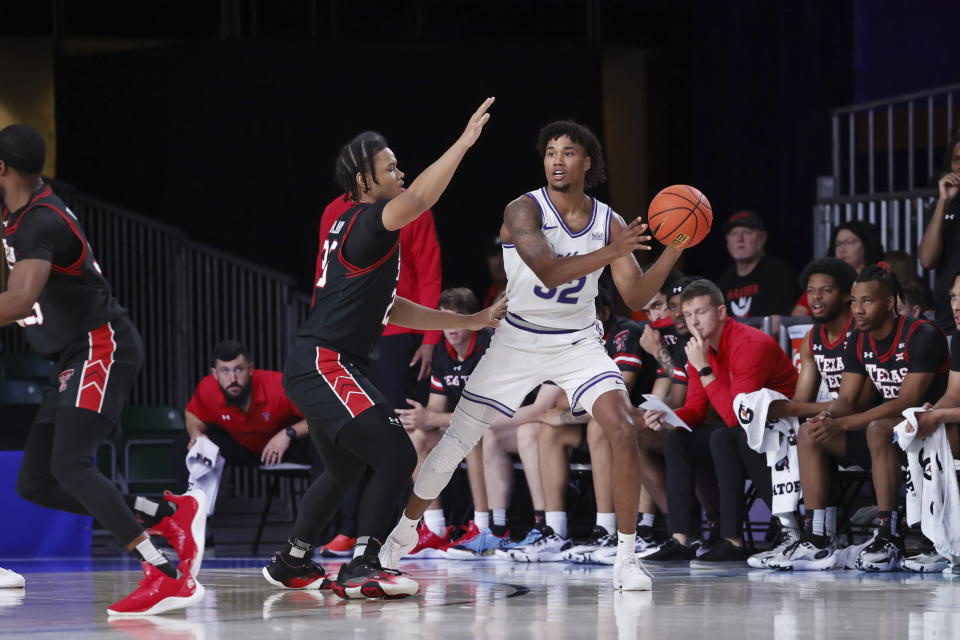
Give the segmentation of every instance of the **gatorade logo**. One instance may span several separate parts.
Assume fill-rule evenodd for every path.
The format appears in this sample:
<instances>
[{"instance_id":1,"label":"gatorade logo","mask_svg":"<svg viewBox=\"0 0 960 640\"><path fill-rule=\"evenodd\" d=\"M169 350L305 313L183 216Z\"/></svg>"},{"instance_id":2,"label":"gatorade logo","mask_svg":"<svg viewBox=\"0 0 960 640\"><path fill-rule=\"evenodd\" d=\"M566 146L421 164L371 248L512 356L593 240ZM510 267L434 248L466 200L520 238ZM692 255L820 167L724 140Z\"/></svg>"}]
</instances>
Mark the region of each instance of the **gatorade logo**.
<instances>
[{"instance_id":1,"label":"gatorade logo","mask_svg":"<svg viewBox=\"0 0 960 640\"><path fill-rule=\"evenodd\" d=\"M742 425L747 425L752 421L754 416L754 412L743 404L741 404L738 413L738 418Z\"/></svg>"}]
</instances>

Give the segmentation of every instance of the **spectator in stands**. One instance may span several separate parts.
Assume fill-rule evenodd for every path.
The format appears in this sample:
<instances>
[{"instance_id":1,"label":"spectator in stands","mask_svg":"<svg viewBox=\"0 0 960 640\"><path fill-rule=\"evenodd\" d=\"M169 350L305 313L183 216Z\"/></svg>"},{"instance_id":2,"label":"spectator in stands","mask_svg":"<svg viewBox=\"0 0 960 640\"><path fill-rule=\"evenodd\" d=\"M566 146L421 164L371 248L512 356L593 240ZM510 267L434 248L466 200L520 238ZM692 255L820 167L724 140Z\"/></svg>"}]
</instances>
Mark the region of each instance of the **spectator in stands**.
<instances>
[{"instance_id":1,"label":"spectator in stands","mask_svg":"<svg viewBox=\"0 0 960 640\"><path fill-rule=\"evenodd\" d=\"M896 310L898 315L904 315L913 318L924 318L926 310L930 307L927 300L927 293L921 284L915 280L910 280L902 284L900 293L897 299L897 305Z\"/></svg>"},{"instance_id":2,"label":"spectator in stands","mask_svg":"<svg viewBox=\"0 0 960 640\"><path fill-rule=\"evenodd\" d=\"M754 211L739 211L730 216L723 228L726 239L727 249L733 263L716 281L724 295L729 315L736 318L785 315L790 313L798 294L796 287L796 272L779 259L766 255L767 230L764 221Z\"/></svg>"},{"instance_id":3,"label":"spectator in stands","mask_svg":"<svg viewBox=\"0 0 960 640\"><path fill-rule=\"evenodd\" d=\"M598 423L588 415L574 415L565 397L557 407L544 416L539 439L540 469L546 507L546 526L541 536L526 545L511 550L509 554L512 559L523 562L558 561L569 555L572 560L583 562L585 555L603 547L615 554L616 548L615 518L611 472L612 456L609 442ZM602 285L595 300L597 317L603 323L606 351L618 366L628 390L634 398L650 390L652 375L646 375L647 383L640 382L644 368L644 356L638 342L642 331L639 324L615 314L611 294ZM587 543L575 547L570 543L565 498L569 468L569 450L589 450L597 509L595 526ZM646 365L649 370L655 367L654 361L647 356Z\"/></svg>"},{"instance_id":4,"label":"spectator in stands","mask_svg":"<svg viewBox=\"0 0 960 640\"><path fill-rule=\"evenodd\" d=\"M681 295L681 305L691 336L686 347L689 385L685 404L675 412L693 430L673 429L668 431L665 441L668 500L672 538L644 561L666 561L691 560L691 566L715 566L719 563L744 562L749 555L743 545L742 529L745 507L743 492L746 471L761 497L769 504L771 500L771 479L765 456L748 448L745 430L740 429L732 403L737 394L767 388L791 396L797 381L797 370L775 340L761 331L737 322L728 316L721 289L707 279L689 283ZM719 499L721 541L698 559L694 559L694 550L690 547L691 535L697 529L691 521L696 469L711 465L715 468ZM664 411L645 411L644 420L649 429L664 429ZM711 407L721 419L720 423L709 421Z\"/></svg>"},{"instance_id":5,"label":"spectator in stands","mask_svg":"<svg viewBox=\"0 0 960 640\"><path fill-rule=\"evenodd\" d=\"M218 344L213 352L210 374L201 380L185 410L186 431L176 437L171 451L176 462L178 489L186 489L188 478L185 455L198 438L206 437L218 446L226 464L244 466L270 465L287 462L307 463L311 456L306 422L284 393L280 372L256 369L248 349L236 340L225 340Z\"/></svg>"},{"instance_id":6,"label":"spectator in stands","mask_svg":"<svg viewBox=\"0 0 960 640\"><path fill-rule=\"evenodd\" d=\"M506 290L507 278L504 266L502 248L502 244L498 236L487 246L487 264L491 283L484 298L484 307L489 306Z\"/></svg>"},{"instance_id":7,"label":"spectator in stands","mask_svg":"<svg viewBox=\"0 0 960 640\"><path fill-rule=\"evenodd\" d=\"M890 268L896 275L901 286L911 281L920 281L917 271L917 267L918 261L914 256L905 251L897 250L891 250L884 253L882 260L888 264Z\"/></svg>"},{"instance_id":8,"label":"spectator in stands","mask_svg":"<svg viewBox=\"0 0 960 640\"><path fill-rule=\"evenodd\" d=\"M947 292L951 285L951 275L960 268L960 200L957 196L960 185L960 136L955 135L948 143L945 161L945 171L938 183L939 191L937 200L918 249L918 256L921 264L928 269L936 269L938 273L934 288L935 312L935 320L939 326L949 331L954 329Z\"/></svg>"},{"instance_id":9,"label":"spectator in stands","mask_svg":"<svg viewBox=\"0 0 960 640\"><path fill-rule=\"evenodd\" d=\"M429 391L429 377L434 348L440 339L440 331L420 331L387 324L377 344L377 356L371 360L371 374L375 383L395 410L407 406L407 399L413 399L419 403L426 403ZM441 287L440 251L432 211L426 210L418 219L402 228L400 235L401 268L396 294L424 306L436 308ZM334 539L321 547L319 552L324 556L352 556L356 532L360 491L367 481L368 474L357 488L347 494L340 506L340 530ZM325 241L330 226L353 204L345 193L329 203L322 214L319 230L320 243ZM317 258L314 282L318 280L322 271L325 250L321 245Z\"/></svg>"}]
</instances>

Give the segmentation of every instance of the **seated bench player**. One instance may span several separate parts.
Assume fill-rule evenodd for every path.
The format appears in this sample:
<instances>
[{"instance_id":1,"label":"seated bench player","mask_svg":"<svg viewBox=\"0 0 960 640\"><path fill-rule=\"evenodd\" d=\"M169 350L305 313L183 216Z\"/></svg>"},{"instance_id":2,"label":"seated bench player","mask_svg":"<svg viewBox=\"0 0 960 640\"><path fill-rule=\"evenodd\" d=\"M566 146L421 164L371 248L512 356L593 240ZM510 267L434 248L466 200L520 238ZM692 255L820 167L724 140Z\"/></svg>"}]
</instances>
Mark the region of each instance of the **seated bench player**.
<instances>
[{"instance_id":1,"label":"seated bench player","mask_svg":"<svg viewBox=\"0 0 960 640\"><path fill-rule=\"evenodd\" d=\"M280 372L256 369L247 348L236 340L224 340L213 350L210 374L201 380L185 410L186 431L175 437L172 454L176 462L177 485L181 491L186 488L189 476L185 460L187 453L199 437L206 437L218 446L226 464L244 466L271 465L285 462L309 463L311 457L306 422L287 397L282 386Z\"/></svg>"},{"instance_id":2,"label":"seated bench player","mask_svg":"<svg viewBox=\"0 0 960 640\"><path fill-rule=\"evenodd\" d=\"M851 289L851 309L855 328L846 340L843 356L843 371L837 397L828 404L821 405L818 413L801 425L798 437L801 488L807 510L811 512L811 527L783 558L779 566L796 569L820 569L832 567L834 549L825 529L825 506L837 461L871 468L881 524L872 542L860 551L855 565L863 571L890 571L900 567L903 544L898 532L898 492L902 481L900 448L893 442L893 427L902 420L902 410L940 399L945 388L949 363L945 336L937 326L928 321L896 315L896 304L899 288L897 278L883 263L864 267ZM880 404L865 411L857 410L864 386L875 386Z\"/></svg>"},{"instance_id":3,"label":"seated bench player","mask_svg":"<svg viewBox=\"0 0 960 640\"><path fill-rule=\"evenodd\" d=\"M765 503L771 503L771 477L765 456L748 448L745 430L739 428L732 401L739 394L766 388L788 395L794 394L797 373L789 358L773 338L728 316L722 292L713 282L703 279L688 284L681 294L681 305L691 336L686 347L689 386L685 403L675 413L693 430L669 429L664 443L666 462L669 524L673 537L643 561L660 562L689 560L692 567L715 567L722 563L744 563L748 556L742 540L742 525L745 509L744 492L745 470ZM699 526L692 523L694 487L697 470L710 465L715 469L719 503L721 541L697 559L691 545L692 535ZM644 419L647 429L664 429L663 411L645 411ZM721 421L709 420L711 408Z\"/></svg>"}]
</instances>

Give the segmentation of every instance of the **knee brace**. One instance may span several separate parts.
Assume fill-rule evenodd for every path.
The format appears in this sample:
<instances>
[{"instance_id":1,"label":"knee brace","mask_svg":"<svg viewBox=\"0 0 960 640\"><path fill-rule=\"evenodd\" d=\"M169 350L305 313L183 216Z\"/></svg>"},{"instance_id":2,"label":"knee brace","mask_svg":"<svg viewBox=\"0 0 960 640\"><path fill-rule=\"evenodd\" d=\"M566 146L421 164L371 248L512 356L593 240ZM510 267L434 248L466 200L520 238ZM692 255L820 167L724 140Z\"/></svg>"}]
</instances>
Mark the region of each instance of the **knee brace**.
<instances>
[{"instance_id":1,"label":"knee brace","mask_svg":"<svg viewBox=\"0 0 960 640\"><path fill-rule=\"evenodd\" d=\"M489 424L470 415L459 404L454 412L450 425L439 442L429 454L425 460L415 483L414 492L420 499L431 500L436 499L448 483L455 469L481 439Z\"/></svg>"}]
</instances>

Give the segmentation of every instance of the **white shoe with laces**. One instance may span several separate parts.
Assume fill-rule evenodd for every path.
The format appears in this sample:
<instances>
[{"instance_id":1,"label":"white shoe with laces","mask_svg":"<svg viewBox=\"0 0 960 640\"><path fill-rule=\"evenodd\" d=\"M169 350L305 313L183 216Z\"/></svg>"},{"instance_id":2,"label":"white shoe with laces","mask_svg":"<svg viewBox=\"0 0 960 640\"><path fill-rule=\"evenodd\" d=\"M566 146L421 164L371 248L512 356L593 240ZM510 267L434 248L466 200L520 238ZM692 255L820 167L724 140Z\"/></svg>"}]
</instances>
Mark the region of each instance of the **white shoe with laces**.
<instances>
[{"instance_id":1,"label":"white shoe with laces","mask_svg":"<svg viewBox=\"0 0 960 640\"><path fill-rule=\"evenodd\" d=\"M634 553L628 555L617 557L613 570L614 589L628 591L648 591L652 589L652 576L645 568L640 560Z\"/></svg>"},{"instance_id":2,"label":"white shoe with laces","mask_svg":"<svg viewBox=\"0 0 960 640\"><path fill-rule=\"evenodd\" d=\"M950 559L933 550L929 552L916 555L908 558L904 558L901 564L901 568L907 571L921 573L931 573L936 572L941 573L950 566Z\"/></svg>"},{"instance_id":3,"label":"white shoe with laces","mask_svg":"<svg viewBox=\"0 0 960 640\"><path fill-rule=\"evenodd\" d=\"M782 559L786 550L800 539L800 532L794 529L783 528L778 536L773 546L770 550L758 553L751 556L747 559L747 564L752 568L776 568L778 561Z\"/></svg>"},{"instance_id":4,"label":"white shoe with laces","mask_svg":"<svg viewBox=\"0 0 960 640\"><path fill-rule=\"evenodd\" d=\"M0 588L23 588L25 585L25 580L23 576L11 570L0 568Z\"/></svg>"}]
</instances>

